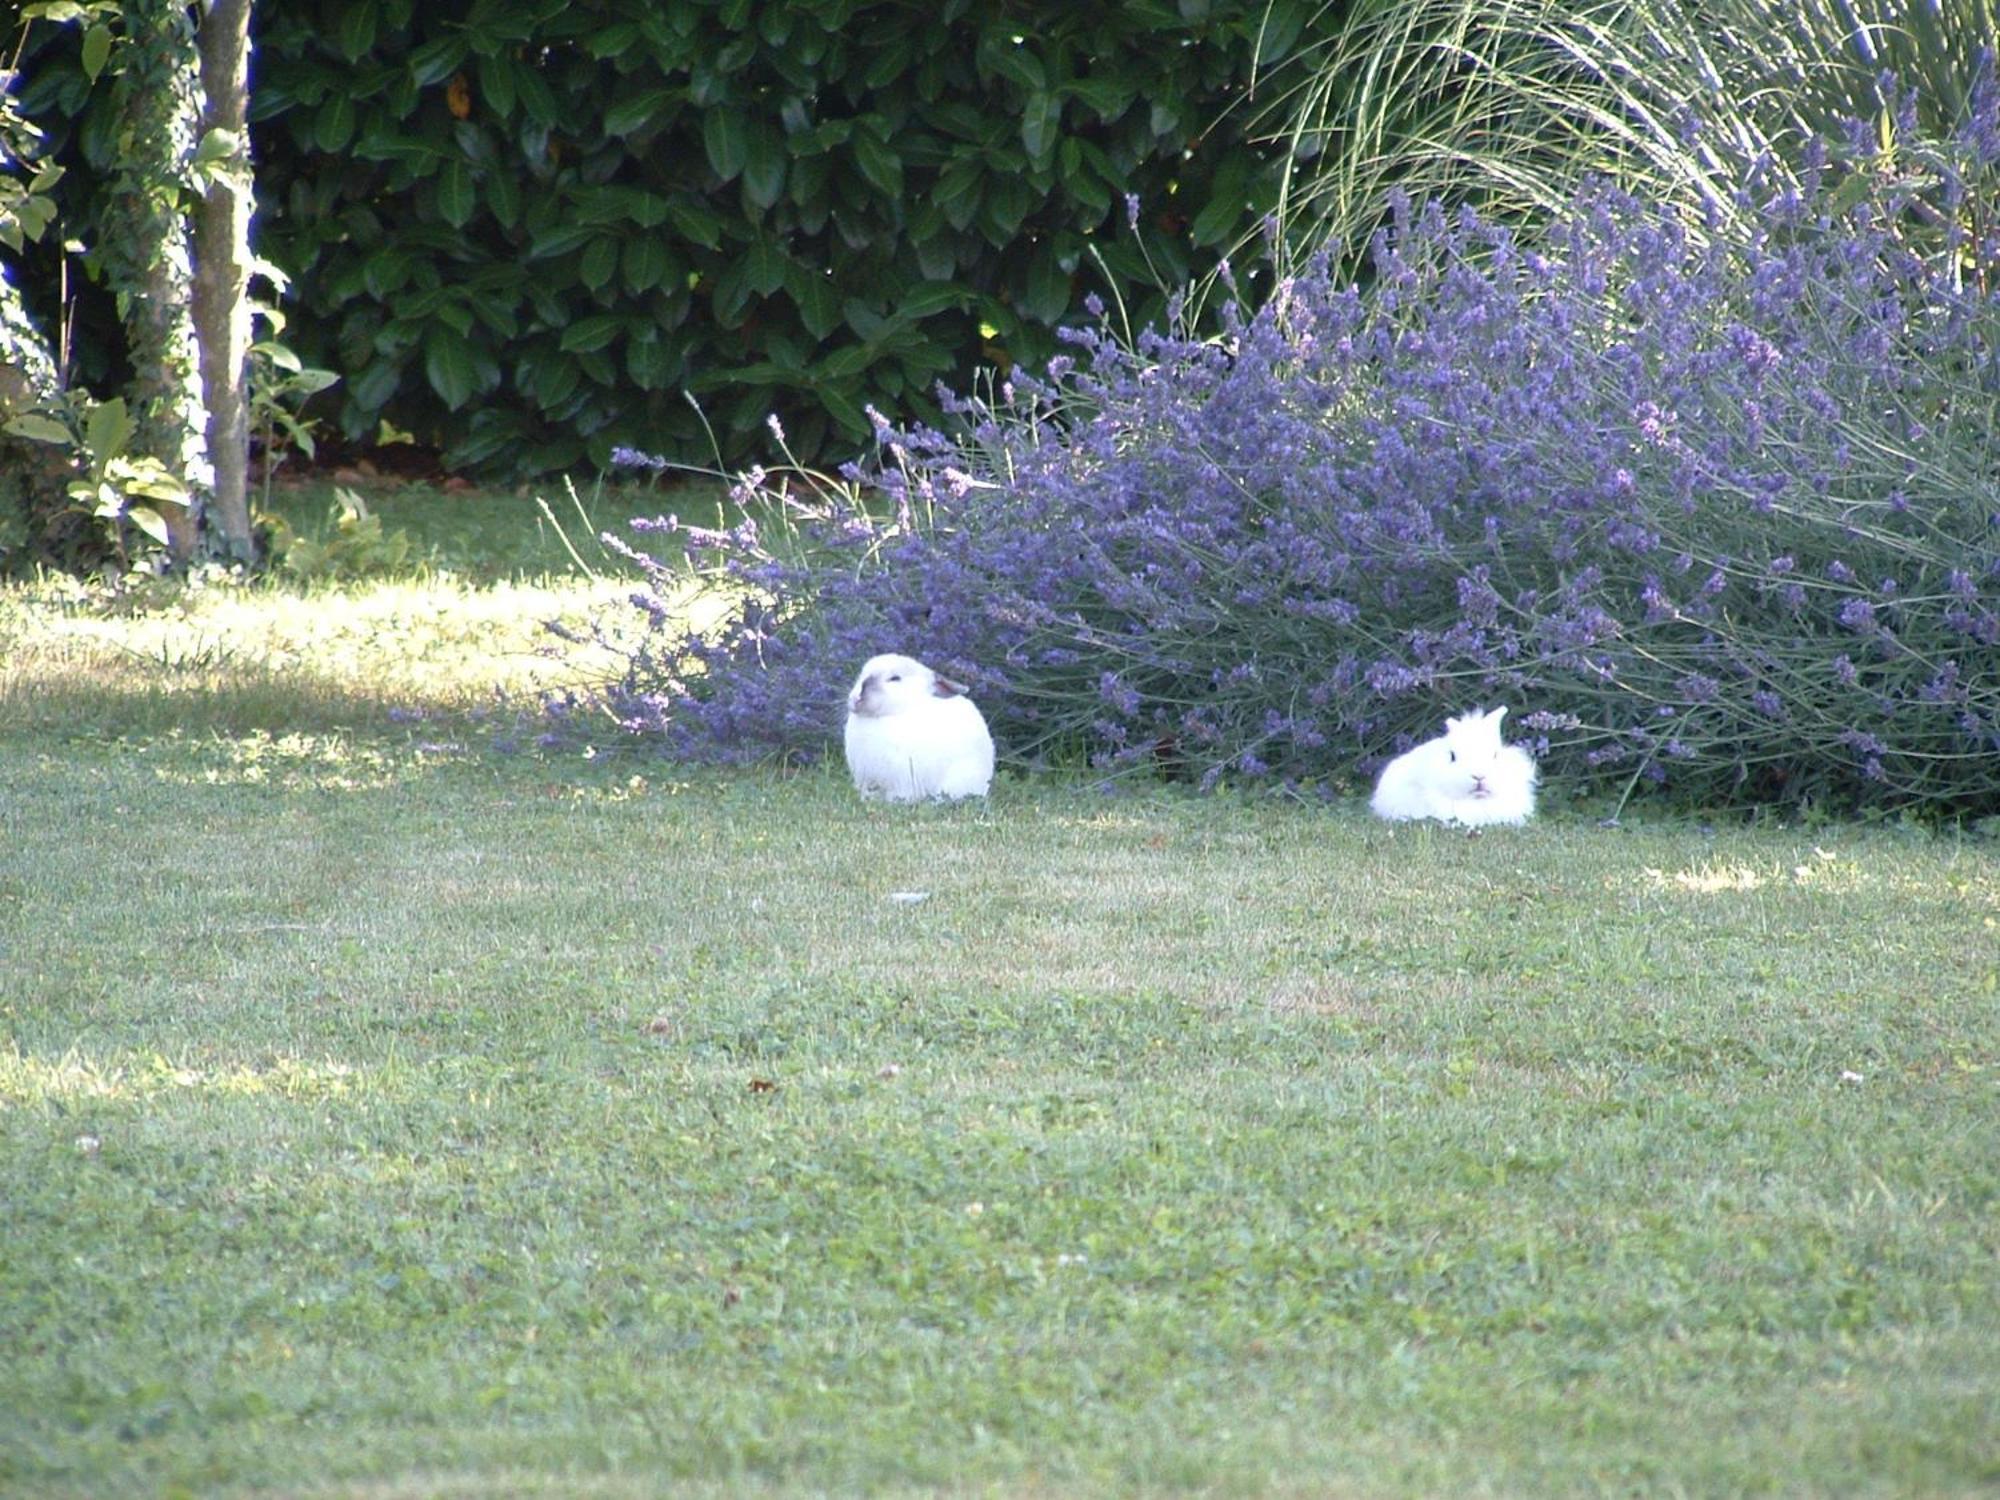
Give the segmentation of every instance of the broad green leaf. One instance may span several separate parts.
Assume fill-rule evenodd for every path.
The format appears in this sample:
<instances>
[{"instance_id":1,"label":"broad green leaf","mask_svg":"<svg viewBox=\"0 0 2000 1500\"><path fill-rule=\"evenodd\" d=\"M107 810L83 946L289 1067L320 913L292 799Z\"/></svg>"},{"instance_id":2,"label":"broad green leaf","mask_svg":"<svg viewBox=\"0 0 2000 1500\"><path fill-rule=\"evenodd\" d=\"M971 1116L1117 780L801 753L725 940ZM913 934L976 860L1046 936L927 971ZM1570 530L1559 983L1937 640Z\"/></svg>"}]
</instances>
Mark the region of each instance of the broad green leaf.
<instances>
[{"instance_id":1,"label":"broad green leaf","mask_svg":"<svg viewBox=\"0 0 2000 1500\"><path fill-rule=\"evenodd\" d=\"M971 296L969 289L948 282L927 282L916 287L896 305L900 316L919 320L944 310L964 306Z\"/></svg>"},{"instance_id":2,"label":"broad green leaf","mask_svg":"<svg viewBox=\"0 0 2000 1500\"><path fill-rule=\"evenodd\" d=\"M569 254L597 238L598 229L590 224L571 221L558 224L536 234L531 238L527 254L529 259L543 259Z\"/></svg>"},{"instance_id":3,"label":"broad green leaf","mask_svg":"<svg viewBox=\"0 0 2000 1500\"><path fill-rule=\"evenodd\" d=\"M1233 238L1244 225L1249 213L1243 171L1232 163L1217 172L1208 203L1196 217L1188 232L1190 240L1197 248L1217 245Z\"/></svg>"},{"instance_id":4,"label":"broad green leaf","mask_svg":"<svg viewBox=\"0 0 2000 1500\"><path fill-rule=\"evenodd\" d=\"M601 313L588 316L571 323L562 333L559 346L562 351L575 354L590 353L604 349L616 339L623 328L624 320L621 315L613 313Z\"/></svg>"},{"instance_id":5,"label":"broad green leaf","mask_svg":"<svg viewBox=\"0 0 2000 1500\"><path fill-rule=\"evenodd\" d=\"M980 215L980 228L995 248L1004 248L1013 242L1036 198L1033 188L1019 176L997 175L990 179Z\"/></svg>"},{"instance_id":6,"label":"broad green leaf","mask_svg":"<svg viewBox=\"0 0 2000 1500\"><path fill-rule=\"evenodd\" d=\"M726 328L732 328L739 325L749 297L749 286L745 262L739 258L728 265L714 279L710 289L710 310L717 323Z\"/></svg>"},{"instance_id":7,"label":"broad green leaf","mask_svg":"<svg viewBox=\"0 0 2000 1500\"><path fill-rule=\"evenodd\" d=\"M867 182L885 197L893 200L900 198L903 188L903 165L900 157L892 148L867 128L855 131L851 144L857 166Z\"/></svg>"},{"instance_id":8,"label":"broad green leaf","mask_svg":"<svg viewBox=\"0 0 2000 1500\"><path fill-rule=\"evenodd\" d=\"M600 59L622 55L641 40L641 29L636 22L622 21L607 25L584 39L584 48L591 56Z\"/></svg>"},{"instance_id":9,"label":"broad green leaf","mask_svg":"<svg viewBox=\"0 0 2000 1500\"><path fill-rule=\"evenodd\" d=\"M304 368L297 353L284 344L265 341L260 341L250 345L248 352L252 359L263 359L276 369L289 373L298 373Z\"/></svg>"},{"instance_id":10,"label":"broad green leaf","mask_svg":"<svg viewBox=\"0 0 2000 1500\"><path fill-rule=\"evenodd\" d=\"M477 71L481 96L488 108L503 121L511 114L515 106L517 95L515 78L516 66L512 58L503 53L478 58Z\"/></svg>"},{"instance_id":11,"label":"broad green leaf","mask_svg":"<svg viewBox=\"0 0 2000 1500\"><path fill-rule=\"evenodd\" d=\"M575 361L567 358L555 357L544 360L537 372L533 385L534 396L544 410L552 410L566 403L575 393L582 381L582 373Z\"/></svg>"},{"instance_id":12,"label":"broad green leaf","mask_svg":"<svg viewBox=\"0 0 2000 1500\"><path fill-rule=\"evenodd\" d=\"M1039 92L1029 95L1022 118L1021 139L1032 164L1037 167L1046 167L1052 159L1060 129L1061 103L1054 95Z\"/></svg>"},{"instance_id":13,"label":"broad green leaf","mask_svg":"<svg viewBox=\"0 0 2000 1500\"><path fill-rule=\"evenodd\" d=\"M745 194L754 206L767 209L776 204L784 193L787 168L785 140L777 129L766 122L758 122L748 130L742 175Z\"/></svg>"},{"instance_id":14,"label":"broad green leaf","mask_svg":"<svg viewBox=\"0 0 2000 1500\"><path fill-rule=\"evenodd\" d=\"M1029 91L1044 91L1048 87L1046 71L1041 61L1023 45L1008 39L996 38L989 43L982 44L979 53L980 60L997 73L1010 79Z\"/></svg>"},{"instance_id":15,"label":"broad green leaf","mask_svg":"<svg viewBox=\"0 0 2000 1500\"><path fill-rule=\"evenodd\" d=\"M725 107L715 107L706 111L703 121L703 141L707 158L713 170L723 182L734 180L743 170L748 151L747 136L742 120L734 111Z\"/></svg>"},{"instance_id":16,"label":"broad green leaf","mask_svg":"<svg viewBox=\"0 0 2000 1500\"><path fill-rule=\"evenodd\" d=\"M816 379L822 382L843 382L853 379L874 364L879 357L878 351L865 342L844 346L834 351L818 362L813 372Z\"/></svg>"},{"instance_id":17,"label":"broad green leaf","mask_svg":"<svg viewBox=\"0 0 2000 1500\"><path fill-rule=\"evenodd\" d=\"M354 134L355 120L354 106L351 97L343 93L336 93L329 96L317 112L314 123L314 139L320 150L330 155L339 154L350 142Z\"/></svg>"},{"instance_id":18,"label":"broad green leaf","mask_svg":"<svg viewBox=\"0 0 2000 1500\"><path fill-rule=\"evenodd\" d=\"M844 386L822 383L815 390L818 399L836 423L851 436L862 436L871 432L871 425L861 402Z\"/></svg>"},{"instance_id":19,"label":"broad green leaf","mask_svg":"<svg viewBox=\"0 0 2000 1500\"><path fill-rule=\"evenodd\" d=\"M457 70L466 57L468 49L462 36L455 34L438 38L419 47L409 55L409 67L413 78L419 85L428 86L445 80Z\"/></svg>"},{"instance_id":20,"label":"broad green leaf","mask_svg":"<svg viewBox=\"0 0 2000 1500\"><path fill-rule=\"evenodd\" d=\"M955 235L940 232L917 240L912 247L918 268L927 281L949 281L957 270L957 257L953 242Z\"/></svg>"},{"instance_id":21,"label":"broad green leaf","mask_svg":"<svg viewBox=\"0 0 2000 1500\"><path fill-rule=\"evenodd\" d=\"M451 410L457 410L478 394L480 387L478 363L469 340L456 330L442 324L434 324L425 339L425 370L430 386Z\"/></svg>"},{"instance_id":22,"label":"broad green leaf","mask_svg":"<svg viewBox=\"0 0 2000 1500\"><path fill-rule=\"evenodd\" d=\"M636 338L629 342L626 352L626 369L635 384L646 390L664 389L677 378L681 370L681 360L667 341L656 336L642 339Z\"/></svg>"},{"instance_id":23,"label":"broad green leaf","mask_svg":"<svg viewBox=\"0 0 2000 1500\"><path fill-rule=\"evenodd\" d=\"M359 410L371 413L380 410L394 395L401 381L402 367L399 361L385 357L374 361L349 383L349 396Z\"/></svg>"},{"instance_id":24,"label":"broad green leaf","mask_svg":"<svg viewBox=\"0 0 2000 1500\"><path fill-rule=\"evenodd\" d=\"M721 243L721 219L693 197L682 195L669 200L667 213L675 228L687 240L704 248L716 249Z\"/></svg>"},{"instance_id":25,"label":"broad green leaf","mask_svg":"<svg viewBox=\"0 0 2000 1500\"><path fill-rule=\"evenodd\" d=\"M790 260L779 243L773 238L761 235L752 241L743 257L744 273L748 287L761 295L769 295L784 286Z\"/></svg>"},{"instance_id":26,"label":"broad green leaf","mask_svg":"<svg viewBox=\"0 0 2000 1500\"><path fill-rule=\"evenodd\" d=\"M945 169L939 177L931 199L942 211L953 228L961 231L969 227L978 211L981 197L983 170L976 159L962 158Z\"/></svg>"},{"instance_id":27,"label":"broad green leaf","mask_svg":"<svg viewBox=\"0 0 2000 1500\"><path fill-rule=\"evenodd\" d=\"M1260 68L1270 66L1287 57L1307 23L1309 6L1306 0L1275 0L1264 7L1257 24L1255 61Z\"/></svg>"},{"instance_id":28,"label":"broad green leaf","mask_svg":"<svg viewBox=\"0 0 2000 1500\"><path fill-rule=\"evenodd\" d=\"M470 167L463 159L454 158L446 162L437 180L437 202L440 216L454 228L462 228L471 218L477 203L477 197Z\"/></svg>"},{"instance_id":29,"label":"broad green leaf","mask_svg":"<svg viewBox=\"0 0 2000 1500\"><path fill-rule=\"evenodd\" d=\"M519 101L527 114L536 124L546 130L555 129L561 118L561 112L549 87L538 68L531 65L523 65L515 70L514 78Z\"/></svg>"},{"instance_id":30,"label":"broad green leaf","mask_svg":"<svg viewBox=\"0 0 2000 1500\"><path fill-rule=\"evenodd\" d=\"M378 12L374 0L350 0L342 9L336 29L336 47L348 63L355 63L368 54L374 44L377 30Z\"/></svg>"},{"instance_id":31,"label":"broad green leaf","mask_svg":"<svg viewBox=\"0 0 2000 1500\"><path fill-rule=\"evenodd\" d=\"M622 280L627 290L634 294L642 294L666 283L675 268L674 257L657 235L644 234L627 237L624 241L621 257Z\"/></svg>"},{"instance_id":32,"label":"broad green leaf","mask_svg":"<svg viewBox=\"0 0 2000 1500\"><path fill-rule=\"evenodd\" d=\"M583 253L579 264L578 275L585 287L594 292L609 284L618 271L621 247L619 240L613 236L603 235L593 240Z\"/></svg>"},{"instance_id":33,"label":"broad green leaf","mask_svg":"<svg viewBox=\"0 0 2000 1500\"><path fill-rule=\"evenodd\" d=\"M10 434L36 441L68 446L76 440L68 426L56 419L35 413L24 413L7 422L2 430Z\"/></svg>"},{"instance_id":34,"label":"broad green leaf","mask_svg":"<svg viewBox=\"0 0 2000 1500\"><path fill-rule=\"evenodd\" d=\"M92 407L85 421L85 444L94 465L100 467L124 453L135 429L123 398L114 398Z\"/></svg>"},{"instance_id":35,"label":"broad green leaf","mask_svg":"<svg viewBox=\"0 0 2000 1500\"><path fill-rule=\"evenodd\" d=\"M1045 247L1029 263L1022 295L1017 304L1025 316L1044 323L1054 323L1067 311L1070 302L1071 278L1057 263L1054 255Z\"/></svg>"},{"instance_id":36,"label":"broad green leaf","mask_svg":"<svg viewBox=\"0 0 2000 1500\"><path fill-rule=\"evenodd\" d=\"M124 511L125 519L161 546L169 545L169 531L164 518L150 506L135 506Z\"/></svg>"},{"instance_id":37,"label":"broad green leaf","mask_svg":"<svg viewBox=\"0 0 2000 1500\"><path fill-rule=\"evenodd\" d=\"M512 170L505 164L485 174L483 180L486 200L495 220L504 228L512 229L520 218L521 202L519 181Z\"/></svg>"},{"instance_id":38,"label":"broad green leaf","mask_svg":"<svg viewBox=\"0 0 2000 1500\"><path fill-rule=\"evenodd\" d=\"M822 340L841 324L842 317L839 293L829 273L795 261L787 267L786 288L799 314L801 323L814 339Z\"/></svg>"},{"instance_id":39,"label":"broad green leaf","mask_svg":"<svg viewBox=\"0 0 2000 1500\"><path fill-rule=\"evenodd\" d=\"M85 34L81 49L81 65L87 79L94 83L101 73L109 57L113 42L113 34L107 26L99 24L91 26Z\"/></svg>"},{"instance_id":40,"label":"broad green leaf","mask_svg":"<svg viewBox=\"0 0 2000 1500\"><path fill-rule=\"evenodd\" d=\"M675 102L675 91L663 87L647 89L615 101L604 111L602 125L606 135L617 137L629 135L668 113Z\"/></svg>"},{"instance_id":41,"label":"broad green leaf","mask_svg":"<svg viewBox=\"0 0 2000 1500\"><path fill-rule=\"evenodd\" d=\"M1099 120L1105 123L1113 122L1129 108L1135 97L1135 90L1129 85L1106 79L1077 79L1064 82L1061 92L1077 99L1097 114Z\"/></svg>"}]
</instances>

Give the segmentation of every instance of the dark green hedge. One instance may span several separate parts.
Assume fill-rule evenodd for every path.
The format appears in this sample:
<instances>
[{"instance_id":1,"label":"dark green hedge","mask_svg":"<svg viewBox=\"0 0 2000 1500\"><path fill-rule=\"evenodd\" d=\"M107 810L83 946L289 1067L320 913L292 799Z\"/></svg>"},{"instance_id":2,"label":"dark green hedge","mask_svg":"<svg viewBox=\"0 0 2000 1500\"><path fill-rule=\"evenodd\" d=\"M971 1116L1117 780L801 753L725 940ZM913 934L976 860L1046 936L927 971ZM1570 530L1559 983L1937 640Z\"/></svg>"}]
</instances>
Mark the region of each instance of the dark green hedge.
<instances>
[{"instance_id":1,"label":"dark green hedge","mask_svg":"<svg viewBox=\"0 0 2000 1500\"><path fill-rule=\"evenodd\" d=\"M851 447L867 433L864 405L924 418L936 381L965 383L979 365L1042 361L1092 289L1121 299L1137 319L1257 221L1271 197L1271 177L1236 105L1250 77L1308 43L1315 0L1141 0L1113 5L952 0L488 0L442 5L403 0L269 0L259 5L254 103L261 193L260 250L295 278L290 339L308 359L341 372L339 425L360 437L383 418L447 447L453 465L541 471L604 463L615 444L706 462L716 455L684 391L698 397L728 461L769 453L764 418L777 414L800 458ZM1136 234L1127 225L1126 193L1142 205Z\"/></svg>"}]
</instances>

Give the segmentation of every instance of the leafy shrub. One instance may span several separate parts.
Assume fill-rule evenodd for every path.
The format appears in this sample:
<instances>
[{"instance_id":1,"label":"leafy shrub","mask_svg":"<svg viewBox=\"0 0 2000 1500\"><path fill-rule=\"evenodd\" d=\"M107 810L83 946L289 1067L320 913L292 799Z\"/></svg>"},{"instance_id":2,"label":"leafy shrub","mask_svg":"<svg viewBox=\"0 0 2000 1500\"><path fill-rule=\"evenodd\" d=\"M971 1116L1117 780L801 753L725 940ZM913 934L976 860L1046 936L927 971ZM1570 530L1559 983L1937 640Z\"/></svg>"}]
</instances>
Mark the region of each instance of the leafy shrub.
<instances>
[{"instance_id":1,"label":"leafy shrub","mask_svg":"<svg viewBox=\"0 0 2000 1500\"><path fill-rule=\"evenodd\" d=\"M1990 283L2000 242L1967 240L1954 209L2000 180L2000 99L1989 67L1971 113L1947 142L1901 142L1936 167L1921 183L1868 131L1812 158L1803 191L1743 188L1760 228L1744 242L1699 237L1677 218L1608 187L1594 187L1532 248L1472 215L1399 209L1366 294L1311 269L1217 339L1085 332L1044 377L957 407L958 429L883 432L881 460L805 506L786 496L773 541L749 521L728 534L684 528L743 593L719 632L681 632L659 589L636 597L655 627L604 700L625 727L685 757L728 760L817 751L837 724L846 675L875 650L906 649L970 681L1015 758L1068 752L1107 767L1178 766L1202 780L1333 781L1363 773L1464 705L1505 699L1563 780L1662 783L1704 802L2000 808L2000 301ZM779 507L771 480L753 471L742 495Z\"/></svg>"},{"instance_id":2,"label":"leafy shrub","mask_svg":"<svg viewBox=\"0 0 2000 1500\"><path fill-rule=\"evenodd\" d=\"M1198 274L1263 210L1275 188L1234 104L1254 69L1285 56L1319 11L1309 0L1149 0L1109 7L1045 0L999 8L952 0L925 7L877 0L497 0L471 7L421 7L412 0L285 0L259 9L260 72L254 99L264 253L294 276L300 353L345 376L340 423L350 436L373 434L381 417L449 448L450 463L551 471L604 462L618 443L664 449L687 461L740 460L761 440L764 415L781 413L799 453L866 444L866 403L922 414L939 377L963 380L983 362L1040 364L1090 288L1122 297L1142 317L1148 289ZM1137 190L1155 209L1138 238L1117 235L1122 193ZM714 432L684 398L701 398Z\"/></svg>"}]
</instances>

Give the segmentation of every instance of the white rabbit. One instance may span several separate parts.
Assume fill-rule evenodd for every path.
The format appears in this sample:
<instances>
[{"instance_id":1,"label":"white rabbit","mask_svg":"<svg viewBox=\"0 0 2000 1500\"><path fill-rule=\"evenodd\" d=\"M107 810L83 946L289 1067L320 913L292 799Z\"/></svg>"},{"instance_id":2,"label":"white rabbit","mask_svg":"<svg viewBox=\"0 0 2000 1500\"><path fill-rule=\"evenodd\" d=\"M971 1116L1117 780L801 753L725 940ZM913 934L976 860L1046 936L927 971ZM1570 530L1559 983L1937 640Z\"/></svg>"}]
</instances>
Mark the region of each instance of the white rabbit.
<instances>
[{"instance_id":1,"label":"white rabbit","mask_svg":"<svg viewBox=\"0 0 2000 1500\"><path fill-rule=\"evenodd\" d=\"M1537 770L1533 759L1523 748L1501 742L1501 721L1508 710L1503 706L1483 715L1477 711L1447 721L1444 735L1421 744L1390 761L1381 772L1370 806L1376 815L1388 820L1433 819L1472 826L1525 823L1534 812Z\"/></svg>"},{"instance_id":2,"label":"white rabbit","mask_svg":"<svg viewBox=\"0 0 2000 1500\"><path fill-rule=\"evenodd\" d=\"M846 761L861 796L898 801L986 796L994 770L996 750L984 718L960 686L908 656L889 654L872 657L862 668L849 694L845 734Z\"/></svg>"}]
</instances>

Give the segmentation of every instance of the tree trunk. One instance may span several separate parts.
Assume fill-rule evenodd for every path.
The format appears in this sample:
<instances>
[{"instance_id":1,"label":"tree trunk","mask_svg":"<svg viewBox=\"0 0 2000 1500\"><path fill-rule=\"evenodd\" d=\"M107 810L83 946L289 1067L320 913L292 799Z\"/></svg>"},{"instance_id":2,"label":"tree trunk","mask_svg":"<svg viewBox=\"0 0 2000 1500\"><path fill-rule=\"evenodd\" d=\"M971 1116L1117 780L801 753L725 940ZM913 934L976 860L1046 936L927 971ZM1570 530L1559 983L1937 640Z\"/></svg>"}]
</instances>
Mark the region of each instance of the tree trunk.
<instances>
[{"instance_id":1,"label":"tree trunk","mask_svg":"<svg viewBox=\"0 0 2000 1500\"><path fill-rule=\"evenodd\" d=\"M199 338L202 386L208 412L207 445L214 472L213 549L225 557L251 564L256 558L248 504L249 418L246 378L250 323L248 290L251 262L249 231L254 200L247 122L250 0L207 0L199 35L201 85L205 99L203 130L227 132L238 144L208 180L195 220L194 324Z\"/></svg>"},{"instance_id":2,"label":"tree trunk","mask_svg":"<svg viewBox=\"0 0 2000 1500\"><path fill-rule=\"evenodd\" d=\"M45 529L62 521L68 511L67 484L73 473L68 447L0 431L0 571L8 570L43 543ZM46 341L30 319L4 265L0 265L0 430L16 418L56 407L61 395L59 372Z\"/></svg>"},{"instance_id":3,"label":"tree trunk","mask_svg":"<svg viewBox=\"0 0 2000 1500\"><path fill-rule=\"evenodd\" d=\"M135 372L131 389L135 455L155 457L189 487L188 506L163 506L172 555L183 562L194 555L214 482L205 444L206 422L191 311L191 269L183 199L196 138L199 67L191 17L181 0L124 0L125 65L117 80L119 161L101 231L101 247L122 307Z\"/></svg>"}]
</instances>

